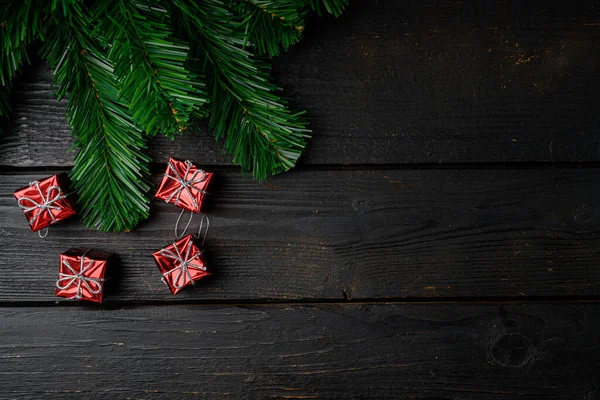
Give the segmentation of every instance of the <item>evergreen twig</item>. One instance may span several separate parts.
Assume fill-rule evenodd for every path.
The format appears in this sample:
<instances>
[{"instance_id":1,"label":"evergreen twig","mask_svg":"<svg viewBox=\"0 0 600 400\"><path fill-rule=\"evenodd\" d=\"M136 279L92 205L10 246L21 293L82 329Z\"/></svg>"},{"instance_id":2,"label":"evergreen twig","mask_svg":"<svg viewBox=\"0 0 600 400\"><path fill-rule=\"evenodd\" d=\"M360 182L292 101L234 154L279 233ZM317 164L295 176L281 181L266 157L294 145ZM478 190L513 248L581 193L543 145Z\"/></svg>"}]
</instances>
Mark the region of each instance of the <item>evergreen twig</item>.
<instances>
[{"instance_id":1,"label":"evergreen twig","mask_svg":"<svg viewBox=\"0 0 600 400\"><path fill-rule=\"evenodd\" d=\"M296 0L280 0L276 1L270 0L230 0L229 7L242 18L240 24L245 31L247 42L253 46L259 55L277 56L283 47L285 51L299 40L304 29L304 20L308 11L303 3Z\"/></svg>"},{"instance_id":2,"label":"evergreen twig","mask_svg":"<svg viewBox=\"0 0 600 400\"><path fill-rule=\"evenodd\" d=\"M145 150L147 137L160 132L172 137L190 123L192 116L205 117L210 113L209 126L217 139L223 142L224 153L232 155L233 161L260 180L293 167L304 149L309 131L303 112L292 112L280 89L271 80L269 59L299 41L310 9L339 16L349 0L173 0L167 3L156 0L0 0L0 117L7 115L12 81L24 63L28 62L26 45L37 39L44 41L41 52L54 70L59 99L68 94L67 115L76 141L73 148L79 148L71 174L85 225L101 230L123 231L131 229L148 215L148 180L150 159Z\"/></svg>"},{"instance_id":3,"label":"evergreen twig","mask_svg":"<svg viewBox=\"0 0 600 400\"><path fill-rule=\"evenodd\" d=\"M319 15L323 15L323 7L326 12L335 16L335 17L339 17L347 6L349 0L308 0L311 8L316 11Z\"/></svg>"},{"instance_id":4,"label":"evergreen twig","mask_svg":"<svg viewBox=\"0 0 600 400\"><path fill-rule=\"evenodd\" d=\"M98 2L97 19L104 22L97 31L106 35L107 42L111 44L108 56L115 65L115 72L120 82L122 95L127 99L134 121L146 132L151 135L161 132L169 136L184 130L192 113L201 116L206 116L206 110L202 107L208 99L204 89L204 84L199 76L188 71L184 65L188 58L189 48L187 43L173 37L168 12L162 5L144 1L120 0Z\"/></svg>"},{"instance_id":5,"label":"evergreen twig","mask_svg":"<svg viewBox=\"0 0 600 400\"><path fill-rule=\"evenodd\" d=\"M0 4L0 118L6 117L10 111L10 105L9 101L13 79L17 76L24 64L29 62L26 46L35 39L41 36L41 31L43 11L43 6L36 1L21 2L17 1L2 1Z\"/></svg>"},{"instance_id":6,"label":"evergreen twig","mask_svg":"<svg viewBox=\"0 0 600 400\"><path fill-rule=\"evenodd\" d=\"M61 15L52 15L48 22L48 38L43 49L44 55L54 70L59 98L68 93L67 113L76 141L74 146L79 148L71 175L81 205L84 224L102 231L114 230L119 231L129 230L148 216L147 181L150 158L145 152L145 140L140 129L136 127L120 94L113 68L99 44L91 34L92 18L80 4L72 4L67 22Z\"/></svg>"},{"instance_id":7,"label":"evergreen twig","mask_svg":"<svg viewBox=\"0 0 600 400\"><path fill-rule=\"evenodd\" d=\"M244 47L245 39L244 32L240 30L223 2L219 0L206 0L197 4L189 0L175 0L174 3L181 9L182 21L196 45L197 55L206 55L204 65L210 80L210 89L212 93L211 113L209 127L218 139L224 139L224 151L233 156L233 161L241 166L244 171L251 171L258 180L264 179L269 175L285 171L293 167L305 146L309 131L301 113L290 113L286 101L276 94L280 89L269 80L270 67L265 63L252 57L251 53Z\"/></svg>"}]
</instances>

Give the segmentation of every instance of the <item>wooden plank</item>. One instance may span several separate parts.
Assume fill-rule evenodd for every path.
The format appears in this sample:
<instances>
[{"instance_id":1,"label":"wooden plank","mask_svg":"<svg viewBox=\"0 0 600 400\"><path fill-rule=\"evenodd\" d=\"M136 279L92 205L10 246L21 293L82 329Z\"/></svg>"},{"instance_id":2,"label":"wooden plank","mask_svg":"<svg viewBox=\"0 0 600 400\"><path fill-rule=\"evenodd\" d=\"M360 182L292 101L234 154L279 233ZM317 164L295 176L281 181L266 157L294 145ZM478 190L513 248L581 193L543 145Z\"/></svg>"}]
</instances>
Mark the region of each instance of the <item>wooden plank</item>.
<instances>
[{"instance_id":1,"label":"wooden plank","mask_svg":"<svg viewBox=\"0 0 600 400\"><path fill-rule=\"evenodd\" d=\"M58 254L71 247L91 247L116 253L121 257L122 265L116 291L105 297L107 302L129 300L194 301L254 299L285 300L353 299L430 297L447 298L476 297L597 296L600 292L597 223L600 204L596 169L480 170L375 170L293 171L259 185L229 169L216 171L217 181L212 190L214 195L206 210L212 220L207 246L214 275L200 282L196 288L173 297L162 283L150 254L173 241L173 228L179 209L159 201L153 202L151 218L129 234L109 234L85 230L76 217L51 229L49 237L42 241L30 230L12 195L13 190L48 173L3 175L0 181L0 302L53 301Z\"/></svg>"},{"instance_id":2,"label":"wooden plank","mask_svg":"<svg viewBox=\"0 0 600 400\"><path fill-rule=\"evenodd\" d=\"M70 150L74 143L70 127L66 119L66 99L58 102L54 93L52 83L52 72L47 65L38 60L18 82L14 96L14 109L4 136L0 138L0 166L34 167L39 166L72 166L75 154ZM207 132L206 123L199 121L182 137L177 139L178 144L161 135L155 137L149 150L155 161L166 163L171 155L175 155L180 158L200 159L209 164L232 164L229 160L221 155L221 148ZM186 142L190 148L182 153L177 146L185 147Z\"/></svg>"},{"instance_id":3,"label":"wooden plank","mask_svg":"<svg viewBox=\"0 0 600 400\"><path fill-rule=\"evenodd\" d=\"M0 341L0 396L13 399L48 398L59 399L84 398L186 399L190 398L305 399L406 399L469 400L597 399L600 394L598 375L600 348L597 332L600 328L600 305L567 304L493 305L363 305L197 306L150 307L101 310L71 307L45 308L6 308L0 310L2 329Z\"/></svg>"},{"instance_id":4,"label":"wooden plank","mask_svg":"<svg viewBox=\"0 0 600 400\"><path fill-rule=\"evenodd\" d=\"M296 93L297 106L308 111L315 134L302 161L307 164L516 162L527 161L600 161L596 92L600 83L600 20L594 2L545 2L537 4L504 1L498 2L378 1L354 1L341 19L313 20L308 26L305 40L276 61L275 74L288 93ZM0 143L0 166L70 166L74 156L65 152L72 142L64 115L64 103L57 104L50 90L51 74L41 65L17 84L15 110L9 131ZM205 164L228 164L202 124L201 133L171 142L157 137L150 146L155 161L164 163L170 155L200 160Z\"/></svg>"}]
</instances>

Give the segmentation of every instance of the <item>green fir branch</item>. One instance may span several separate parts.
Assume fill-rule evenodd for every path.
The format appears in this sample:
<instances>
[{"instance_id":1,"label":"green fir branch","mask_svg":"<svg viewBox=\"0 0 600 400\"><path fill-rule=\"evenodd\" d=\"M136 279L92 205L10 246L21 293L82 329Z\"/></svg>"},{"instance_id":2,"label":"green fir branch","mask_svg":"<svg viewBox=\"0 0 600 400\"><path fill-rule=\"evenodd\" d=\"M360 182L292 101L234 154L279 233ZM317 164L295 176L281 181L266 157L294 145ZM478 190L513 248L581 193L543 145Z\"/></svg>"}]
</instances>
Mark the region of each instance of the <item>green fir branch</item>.
<instances>
[{"instance_id":1,"label":"green fir branch","mask_svg":"<svg viewBox=\"0 0 600 400\"><path fill-rule=\"evenodd\" d=\"M19 74L24 64L30 64L26 46L38 38L42 38L42 20L46 10L43 3L39 1L12 1L2 0L0 4L0 120L6 118L10 111L10 97L13 79Z\"/></svg>"},{"instance_id":2,"label":"green fir branch","mask_svg":"<svg viewBox=\"0 0 600 400\"><path fill-rule=\"evenodd\" d=\"M286 101L276 94L280 89L269 80L270 67L265 63L254 58L250 52L244 48L246 34L238 29L239 22L221 0L206 0L196 3L190 0L174 0L175 5L180 9L181 23L187 30L195 45L198 56L205 55L204 65L208 75L212 95L209 127L218 139L224 139L224 152L233 155L233 161L241 166L244 171L251 171L257 180L263 180L269 175L288 170L295 165L305 146L308 134L307 124L301 113L292 113L288 108Z\"/></svg>"},{"instance_id":3,"label":"green fir branch","mask_svg":"<svg viewBox=\"0 0 600 400\"><path fill-rule=\"evenodd\" d=\"M43 41L42 53L54 71L59 97L68 95L67 114L78 150L71 175L85 225L104 231L127 231L148 216L148 181L150 159L146 152L146 136L162 132L172 137L191 123L193 117L206 117L210 112L209 127L223 144L223 153L232 155L233 161L260 180L293 167L304 150L309 131L303 112L293 112L270 76L270 59L297 42L301 36L306 18L311 9L320 14L329 13L339 17L349 0L173 0L167 3L156 0L0 0L0 118L8 115L11 83L28 60L26 46L37 38Z\"/></svg>"},{"instance_id":4,"label":"green fir branch","mask_svg":"<svg viewBox=\"0 0 600 400\"><path fill-rule=\"evenodd\" d=\"M348 0L307 0L312 10L316 11L318 14L320 16L324 14L323 9L324 8L326 12L335 16L335 17L339 17L348 5Z\"/></svg>"},{"instance_id":5,"label":"green fir branch","mask_svg":"<svg viewBox=\"0 0 600 400\"><path fill-rule=\"evenodd\" d=\"M20 69L25 63L29 63L29 59L27 54L26 47L29 42L27 37L21 38L21 35L16 34L15 30L20 28L13 18L0 23L0 86L4 87L9 86L12 81L18 74Z\"/></svg>"},{"instance_id":6,"label":"green fir branch","mask_svg":"<svg viewBox=\"0 0 600 400\"><path fill-rule=\"evenodd\" d=\"M47 9L42 0L30 0L26 1L10 1L2 3L3 10L1 11L0 24L0 84L5 85L13 79L18 70L25 62L29 62L26 50L26 46L36 39L43 38L42 30L43 26L43 18L46 14Z\"/></svg>"},{"instance_id":7,"label":"green fir branch","mask_svg":"<svg viewBox=\"0 0 600 400\"><path fill-rule=\"evenodd\" d=\"M300 40L304 27L304 20L306 16L306 9L302 1L292 0L230 0L228 5L231 10L242 19L240 24L246 35L248 41L255 49L258 55L278 56L282 48L286 50Z\"/></svg>"},{"instance_id":8,"label":"green fir branch","mask_svg":"<svg viewBox=\"0 0 600 400\"><path fill-rule=\"evenodd\" d=\"M70 6L82 0L52 0L48 1L46 0L47 4L48 2L50 6L50 11L53 13L58 10L62 11L62 15L64 16L68 16L70 10Z\"/></svg>"},{"instance_id":9,"label":"green fir branch","mask_svg":"<svg viewBox=\"0 0 600 400\"><path fill-rule=\"evenodd\" d=\"M69 6L68 18L64 18L58 11L48 19L47 29L48 37L42 52L54 70L59 98L69 94L67 109L68 118L76 138L74 147L79 148L71 175L82 211L82 218L85 225L103 231L124 231L132 229L136 224L148 216L148 200L145 196L149 189L147 182L149 174L148 166L150 159L145 151L146 144L141 131L133 122L127 106L121 98L112 65L91 33L93 21L84 7L77 3Z\"/></svg>"},{"instance_id":10,"label":"green fir branch","mask_svg":"<svg viewBox=\"0 0 600 400\"><path fill-rule=\"evenodd\" d=\"M29 63L26 46L36 38L41 37L42 19L44 8L39 2L29 1L22 2L16 1L11 1L7 2L2 2L2 8L0 19L0 86L8 88L24 63Z\"/></svg>"},{"instance_id":11,"label":"green fir branch","mask_svg":"<svg viewBox=\"0 0 600 400\"><path fill-rule=\"evenodd\" d=\"M190 72L185 66L189 53L189 48L187 43L173 37L168 11L161 6L150 2L129 0L98 1L97 18L105 22L96 29L100 33L105 34L106 41L111 44L108 56L115 65L115 72L120 82L122 94L129 104L134 121L148 134L153 135L160 131L170 136L185 129L191 115L195 114L205 118L207 114L203 106L208 100L201 77Z\"/></svg>"}]
</instances>

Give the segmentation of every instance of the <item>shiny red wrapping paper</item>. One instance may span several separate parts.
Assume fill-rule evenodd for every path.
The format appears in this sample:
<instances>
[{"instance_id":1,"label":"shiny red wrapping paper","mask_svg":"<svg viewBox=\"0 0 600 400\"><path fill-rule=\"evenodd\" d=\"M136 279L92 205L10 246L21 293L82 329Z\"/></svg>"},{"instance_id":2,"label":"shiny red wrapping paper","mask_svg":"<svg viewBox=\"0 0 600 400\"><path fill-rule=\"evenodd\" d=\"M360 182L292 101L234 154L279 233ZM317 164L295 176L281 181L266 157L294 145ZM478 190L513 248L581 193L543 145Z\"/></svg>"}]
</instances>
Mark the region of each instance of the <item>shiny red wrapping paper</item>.
<instances>
[{"instance_id":1,"label":"shiny red wrapping paper","mask_svg":"<svg viewBox=\"0 0 600 400\"><path fill-rule=\"evenodd\" d=\"M103 299L105 277L107 266L112 254L95 250L72 248L61 254L60 257L59 276L56 284L56 296L79 300L85 300L98 303L102 303Z\"/></svg>"},{"instance_id":2,"label":"shiny red wrapping paper","mask_svg":"<svg viewBox=\"0 0 600 400\"><path fill-rule=\"evenodd\" d=\"M48 177L32 183L28 186L18 190L13 193L23 211L32 231L38 231L76 214L74 201L71 196L67 195L68 184L65 174L49 176Z\"/></svg>"},{"instance_id":3,"label":"shiny red wrapping paper","mask_svg":"<svg viewBox=\"0 0 600 400\"><path fill-rule=\"evenodd\" d=\"M154 253L153 256L166 284L174 295L178 293L186 287L193 284L196 281L210 275L207 269L206 263L203 257L203 251L196 245L194 236L189 234L166 247Z\"/></svg>"},{"instance_id":4,"label":"shiny red wrapping paper","mask_svg":"<svg viewBox=\"0 0 600 400\"><path fill-rule=\"evenodd\" d=\"M205 171L199 168L190 162L178 160L174 158L170 158L167 168L155 197L177 206L196 213L200 212L203 200L208 186L213 174Z\"/></svg>"}]
</instances>

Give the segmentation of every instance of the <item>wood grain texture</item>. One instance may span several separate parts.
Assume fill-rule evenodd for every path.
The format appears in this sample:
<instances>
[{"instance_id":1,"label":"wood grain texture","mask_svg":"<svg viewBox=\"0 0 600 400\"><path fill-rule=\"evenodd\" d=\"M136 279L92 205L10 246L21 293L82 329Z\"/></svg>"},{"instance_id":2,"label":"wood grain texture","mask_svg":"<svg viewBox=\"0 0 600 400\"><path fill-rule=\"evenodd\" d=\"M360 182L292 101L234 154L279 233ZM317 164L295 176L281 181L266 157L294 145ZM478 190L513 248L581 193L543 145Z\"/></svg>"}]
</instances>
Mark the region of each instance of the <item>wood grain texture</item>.
<instances>
[{"instance_id":1,"label":"wood grain texture","mask_svg":"<svg viewBox=\"0 0 600 400\"><path fill-rule=\"evenodd\" d=\"M239 398L252 399L350 399L523 400L544 399L551 400L598 399L600 342L597 333L600 328L600 305L569 304L543 305L362 305L265 306L238 307L228 306L183 306L128 308L116 310L101 310L71 307L45 308L0 308L0 396L4 398L98 399L105 398L155 399Z\"/></svg>"},{"instance_id":2,"label":"wood grain texture","mask_svg":"<svg viewBox=\"0 0 600 400\"><path fill-rule=\"evenodd\" d=\"M73 160L71 131L65 119L65 103L55 101L51 86L52 72L41 62L27 70L14 89L15 108L0 145L0 306L0 398L101 399L230 399L600 400L600 303L569 303L560 299L598 298L600 288L597 168L574 169L565 162L600 162L600 129L597 100L600 83L600 18L595 1L398 1L356 0L341 18L310 19L304 41L274 62L274 76L301 109L307 109L314 133L298 169L259 184L222 165L230 164L202 122L173 142L158 136L148 146L155 163L165 163L169 156L193 160L217 172L211 200L205 205L212 224L206 244L212 276L174 297L163 284L150 254L171 242L178 209L155 200L150 219L128 234L106 234L85 230L77 217L52 228L45 241L30 231L11 193L32 180L71 167ZM59 253L71 247L89 247L117 253L120 262L109 282L104 306L67 302L54 305ZM539 162L560 162L563 169L531 168ZM506 299L522 298L528 304L511 304ZM427 301L401 304L392 300ZM556 303L535 303L551 297ZM502 162L514 169L497 169Z\"/></svg>"},{"instance_id":3,"label":"wood grain texture","mask_svg":"<svg viewBox=\"0 0 600 400\"><path fill-rule=\"evenodd\" d=\"M173 298L161 281L150 254L173 241L173 228L179 209L159 201L153 202L150 219L132 232L124 234L107 234L86 230L76 217L52 228L48 238L41 240L30 230L11 192L45 173L35 175L17 174L0 176L0 301L53 301L58 254L70 247L90 247L117 253L123 261L116 292L105 297L107 302L129 300L190 301L266 299L275 300L329 299L442 298L475 297L596 296L600 294L598 216L600 193L593 188L597 179L597 169L477 170L385 170L292 171L259 185L230 170L216 170L217 181L211 190L214 194L206 208L211 224L207 246L214 275L199 282L197 287Z\"/></svg>"},{"instance_id":4,"label":"wood grain texture","mask_svg":"<svg viewBox=\"0 0 600 400\"><path fill-rule=\"evenodd\" d=\"M420 163L600 161L600 127L597 116L597 88L600 84L600 20L594 1L563 2L388 1L354 1L342 18L311 19L304 40L275 63L275 75L288 93L294 93L297 106L308 111L315 134L301 162L308 164L389 164ZM51 73L41 64L20 80L16 90L16 105L8 132L0 142L0 166L70 166L74 155L66 152L72 142L64 115L64 103L56 103L50 87ZM202 125L173 142L157 137L149 148L156 162L164 163L172 155L215 165L230 163L220 153L220 148Z\"/></svg>"}]
</instances>

